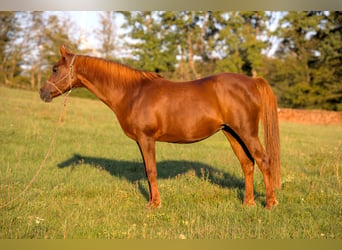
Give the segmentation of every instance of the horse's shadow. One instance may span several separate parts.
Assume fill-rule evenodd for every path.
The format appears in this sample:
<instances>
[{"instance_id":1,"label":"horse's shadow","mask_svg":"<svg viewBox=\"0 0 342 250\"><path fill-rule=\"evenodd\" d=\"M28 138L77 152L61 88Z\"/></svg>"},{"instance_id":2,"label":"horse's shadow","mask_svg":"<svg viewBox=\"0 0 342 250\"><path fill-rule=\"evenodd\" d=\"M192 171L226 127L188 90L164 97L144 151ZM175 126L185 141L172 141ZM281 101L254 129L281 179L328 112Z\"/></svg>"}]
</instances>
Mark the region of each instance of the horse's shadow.
<instances>
[{"instance_id":1,"label":"horse's shadow","mask_svg":"<svg viewBox=\"0 0 342 250\"><path fill-rule=\"evenodd\" d=\"M244 180L237 177L229 173L218 170L213 167L203 163L187 161L175 161L169 160L165 161L157 162L158 178L162 178L166 179L170 178L174 178L189 171L193 171L198 178L204 178L212 183L216 184L224 188L237 189L237 193L238 199L243 200L244 190ZM146 179L143 162L125 161L94 157L80 155L75 153L74 156L58 164L58 168L76 167L83 164L87 164L105 170L113 176L124 178L133 183L138 183L140 191L148 201L148 191L139 184L138 180Z\"/></svg>"}]
</instances>

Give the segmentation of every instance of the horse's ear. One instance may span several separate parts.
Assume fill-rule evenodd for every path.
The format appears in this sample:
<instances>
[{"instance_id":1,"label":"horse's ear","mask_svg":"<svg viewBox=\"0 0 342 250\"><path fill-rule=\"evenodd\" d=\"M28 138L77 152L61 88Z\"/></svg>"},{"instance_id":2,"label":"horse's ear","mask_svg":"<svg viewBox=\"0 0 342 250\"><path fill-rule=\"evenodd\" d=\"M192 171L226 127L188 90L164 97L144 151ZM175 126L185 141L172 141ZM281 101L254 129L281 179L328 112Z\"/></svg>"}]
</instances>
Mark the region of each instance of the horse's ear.
<instances>
[{"instance_id":1,"label":"horse's ear","mask_svg":"<svg viewBox=\"0 0 342 250\"><path fill-rule=\"evenodd\" d=\"M65 49L64 45L60 45L60 52L62 57L65 57L66 52Z\"/></svg>"},{"instance_id":2,"label":"horse's ear","mask_svg":"<svg viewBox=\"0 0 342 250\"><path fill-rule=\"evenodd\" d=\"M67 54L73 54L70 50L63 45L60 45L60 52L62 57L66 57Z\"/></svg>"},{"instance_id":3,"label":"horse's ear","mask_svg":"<svg viewBox=\"0 0 342 250\"><path fill-rule=\"evenodd\" d=\"M72 53L69 49L65 47L65 52L68 54L72 54Z\"/></svg>"}]
</instances>

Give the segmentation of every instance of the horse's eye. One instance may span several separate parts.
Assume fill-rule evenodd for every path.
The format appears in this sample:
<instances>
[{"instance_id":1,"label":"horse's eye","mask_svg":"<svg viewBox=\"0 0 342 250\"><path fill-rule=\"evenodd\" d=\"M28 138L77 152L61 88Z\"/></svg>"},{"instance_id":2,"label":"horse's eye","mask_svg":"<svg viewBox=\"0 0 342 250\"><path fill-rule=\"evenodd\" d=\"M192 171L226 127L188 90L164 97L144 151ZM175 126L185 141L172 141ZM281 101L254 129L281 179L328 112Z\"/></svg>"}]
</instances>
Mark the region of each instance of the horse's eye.
<instances>
[{"instance_id":1,"label":"horse's eye","mask_svg":"<svg viewBox=\"0 0 342 250\"><path fill-rule=\"evenodd\" d=\"M53 68L53 72L56 73L57 73L57 67L54 66Z\"/></svg>"}]
</instances>

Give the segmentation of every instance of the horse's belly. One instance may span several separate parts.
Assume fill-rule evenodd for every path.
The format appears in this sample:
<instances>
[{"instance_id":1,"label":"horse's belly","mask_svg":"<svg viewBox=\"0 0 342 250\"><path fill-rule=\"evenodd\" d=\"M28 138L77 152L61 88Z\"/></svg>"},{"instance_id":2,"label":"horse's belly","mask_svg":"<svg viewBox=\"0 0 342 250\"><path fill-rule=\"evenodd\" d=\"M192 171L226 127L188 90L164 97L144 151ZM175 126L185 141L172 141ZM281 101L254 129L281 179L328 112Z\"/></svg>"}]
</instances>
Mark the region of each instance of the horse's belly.
<instances>
[{"instance_id":1,"label":"horse's belly","mask_svg":"<svg viewBox=\"0 0 342 250\"><path fill-rule=\"evenodd\" d=\"M221 113L217 99L215 94L206 89L202 89L197 86L193 91L176 92L177 88L167 93L159 93L158 98L151 101L152 98L146 99L138 105L139 108L143 107L142 111L137 113L137 117L135 125L148 136L152 137L158 141L177 143L190 143L202 140L212 135L222 128L223 123L223 117Z\"/></svg>"},{"instance_id":2,"label":"horse's belly","mask_svg":"<svg viewBox=\"0 0 342 250\"><path fill-rule=\"evenodd\" d=\"M167 124L161 132L160 137L156 138L158 141L162 141L176 143L191 143L199 141L207 138L215 133L222 128L222 123L217 119L207 118L203 118L199 120L191 120L188 116L188 119L179 120L179 121L171 123L172 124Z\"/></svg>"}]
</instances>

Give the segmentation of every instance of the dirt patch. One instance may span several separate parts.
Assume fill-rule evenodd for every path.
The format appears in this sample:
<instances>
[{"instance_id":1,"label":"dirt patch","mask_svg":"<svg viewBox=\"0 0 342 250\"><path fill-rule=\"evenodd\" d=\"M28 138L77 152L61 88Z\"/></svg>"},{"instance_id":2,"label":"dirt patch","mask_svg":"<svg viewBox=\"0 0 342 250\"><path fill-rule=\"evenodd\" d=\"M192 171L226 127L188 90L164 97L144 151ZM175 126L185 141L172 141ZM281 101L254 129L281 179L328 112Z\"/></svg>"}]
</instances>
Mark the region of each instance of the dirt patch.
<instances>
[{"instance_id":1,"label":"dirt patch","mask_svg":"<svg viewBox=\"0 0 342 250\"><path fill-rule=\"evenodd\" d=\"M308 110L288 109L284 109L282 108L278 110L279 118L280 121L309 124L333 125L342 125L342 112L327 111L321 110Z\"/></svg>"}]
</instances>

